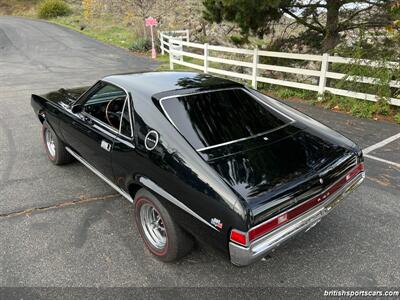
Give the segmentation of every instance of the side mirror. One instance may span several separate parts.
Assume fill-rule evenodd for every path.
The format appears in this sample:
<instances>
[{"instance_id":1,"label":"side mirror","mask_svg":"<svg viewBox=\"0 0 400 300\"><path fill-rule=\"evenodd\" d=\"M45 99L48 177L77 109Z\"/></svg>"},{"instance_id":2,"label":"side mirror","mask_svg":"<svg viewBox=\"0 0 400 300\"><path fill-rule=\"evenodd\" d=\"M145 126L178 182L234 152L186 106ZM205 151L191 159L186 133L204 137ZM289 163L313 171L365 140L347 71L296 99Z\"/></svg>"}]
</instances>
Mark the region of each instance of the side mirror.
<instances>
[{"instance_id":1,"label":"side mirror","mask_svg":"<svg viewBox=\"0 0 400 300\"><path fill-rule=\"evenodd\" d=\"M73 114L74 113L75 114L81 112L83 110L83 106L78 104L79 105L76 105L72 106L71 110Z\"/></svg>"}]
</instances>

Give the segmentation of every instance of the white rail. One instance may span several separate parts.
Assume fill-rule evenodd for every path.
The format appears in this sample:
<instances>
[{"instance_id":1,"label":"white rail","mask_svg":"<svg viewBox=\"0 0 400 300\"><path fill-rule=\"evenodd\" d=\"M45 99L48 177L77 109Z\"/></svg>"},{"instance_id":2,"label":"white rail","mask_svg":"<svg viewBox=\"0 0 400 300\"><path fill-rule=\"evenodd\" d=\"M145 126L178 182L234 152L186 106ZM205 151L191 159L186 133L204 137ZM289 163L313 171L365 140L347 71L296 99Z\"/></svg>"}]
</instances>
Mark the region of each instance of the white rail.
<instances>
[{"instance_id":1,"label":"white rail","mask_svg":"<svg viewBox=\"0 0 400 300\"><path fill-rule=\"evenodd\" d=\"M251 81L252 87L257 89L257 83L260 82L315 91L322 96L326 91L332 94L356 98L375 102L379 100L376 95L335 88L327 86L327 79L339 80L344 79L351 81L368 84L374 84L379 81L375 78L358 76L347 76L346 74L329 71L330 63L345 64L349 64L356 63L360 65L375 66L381 65L378 61L365 60L355 61L355 59L336 56L331 56L326 53L319 55L301 54L267 51L263 51L256 49L248 49L234 48L204 44L190 42L190 35L188 30L179 30L181 31L160 32L160 41L162 54L169 53L170 57L170 67L172 71L175 64L181 65L208 73L212 73L245 80ZM265 64L260 63L260 57L270 57L313 62L318 69L297 68L284 66ZM298 82L289 80L269 78L265 77L260 74L263 70L300 75L309 77L315 79L307 82ZM209 64L214 63L240 67L241 71L228 71ZM389 98L389 103L396 106L400 106L400 99L396 98ZM215 53L229 54L241 57L240 58L222 57L217 57ZM400 64L396 62L390 62L385 65L389 68L400 68ZM391 80L390 86L394 88L400 88L400 81ZM184 56L197 60L197 63L185 61ZM212 50L213 55L209 55Z\"/></svg>"},{"instance_id":2,"label":"white rail","mask_svg":"<svg viewBox=\"0 0 400 300\"><path fill-rule=\"evenodd\" d=\"M186 42L189 42L190 38L190 34L189 30L176 30L174 31L161 31L159 34L160 46L162 54L163 56L165 53L170 53L170 40L177 40L181 41L186 40ZM195 45L191 46L195 48ZM193 44L195 43L190 43Z\"/></svg>"}]
</instances>

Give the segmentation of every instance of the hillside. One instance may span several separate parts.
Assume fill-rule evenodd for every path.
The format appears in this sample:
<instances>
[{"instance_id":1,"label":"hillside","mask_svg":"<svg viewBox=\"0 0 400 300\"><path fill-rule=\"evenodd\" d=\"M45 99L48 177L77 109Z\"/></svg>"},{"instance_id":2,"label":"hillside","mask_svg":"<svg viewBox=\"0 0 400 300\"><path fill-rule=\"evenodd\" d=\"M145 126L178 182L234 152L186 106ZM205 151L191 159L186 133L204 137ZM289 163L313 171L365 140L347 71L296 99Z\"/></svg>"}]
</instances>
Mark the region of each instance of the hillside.
<instances>
[{"instance_id":1,"label":"hillside","mask_svg":"<svg viewBox=\"0 0 400 300\"><path fill-rule=\"evenodd\" d=\"M34 14L35 6L38 1L39 3L39 0L15 0L11 1L7 0L0 0L0 15L30 15Z\"/></svg>"}]
</instances>

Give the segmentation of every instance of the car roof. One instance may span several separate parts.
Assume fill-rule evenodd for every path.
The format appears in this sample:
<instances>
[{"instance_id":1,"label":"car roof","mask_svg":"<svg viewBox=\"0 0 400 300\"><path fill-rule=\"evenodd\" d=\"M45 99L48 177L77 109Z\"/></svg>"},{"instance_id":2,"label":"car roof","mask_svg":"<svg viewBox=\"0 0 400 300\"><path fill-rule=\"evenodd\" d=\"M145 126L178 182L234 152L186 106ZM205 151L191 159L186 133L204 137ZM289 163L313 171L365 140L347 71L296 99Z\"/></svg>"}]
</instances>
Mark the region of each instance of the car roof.
<instances>
[{"instance_id":1,"label":"car roof","mask_svg":"<svg viewBox=\"0 0 400 300\"><path fill-rule=\"evenodd\" d=\"M205 74L194 72L144 72L140 73L134 73L111 75L104 78L103 80L112 83L125 89L126 91L141 95L158 99L180 90L199 90L234 87L241 86L241 84L225 79Z\"/></svg>"}]
</instances>

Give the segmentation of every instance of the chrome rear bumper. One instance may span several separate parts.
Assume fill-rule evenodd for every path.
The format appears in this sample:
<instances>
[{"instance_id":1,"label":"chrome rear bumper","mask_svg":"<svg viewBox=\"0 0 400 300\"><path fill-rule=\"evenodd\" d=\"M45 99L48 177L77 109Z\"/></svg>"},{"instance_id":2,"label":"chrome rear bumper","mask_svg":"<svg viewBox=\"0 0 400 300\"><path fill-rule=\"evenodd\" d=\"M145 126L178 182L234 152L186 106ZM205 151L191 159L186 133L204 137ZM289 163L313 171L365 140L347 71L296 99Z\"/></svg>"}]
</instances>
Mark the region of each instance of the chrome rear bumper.
<instances>
[{"instance_id":1,"label":"chrome rear bumper","mask_svg":"<svg viewBox=\"0 0 400 300\"><path fill-rule=\"evenodd\" d=\"M322 217L329 213L332 208L349 193L361 184L365 177L365 173L362 172L344 186L329 197L326 201L295 219L282 226L270 233L254 241L247 248L231 242L229 244L229 249L231 262L235 265L240 266L246 266L260 259L273 249L294 236L299 233L308 230L314 226L320 221Z\"/></svg>"}]
</instances>

